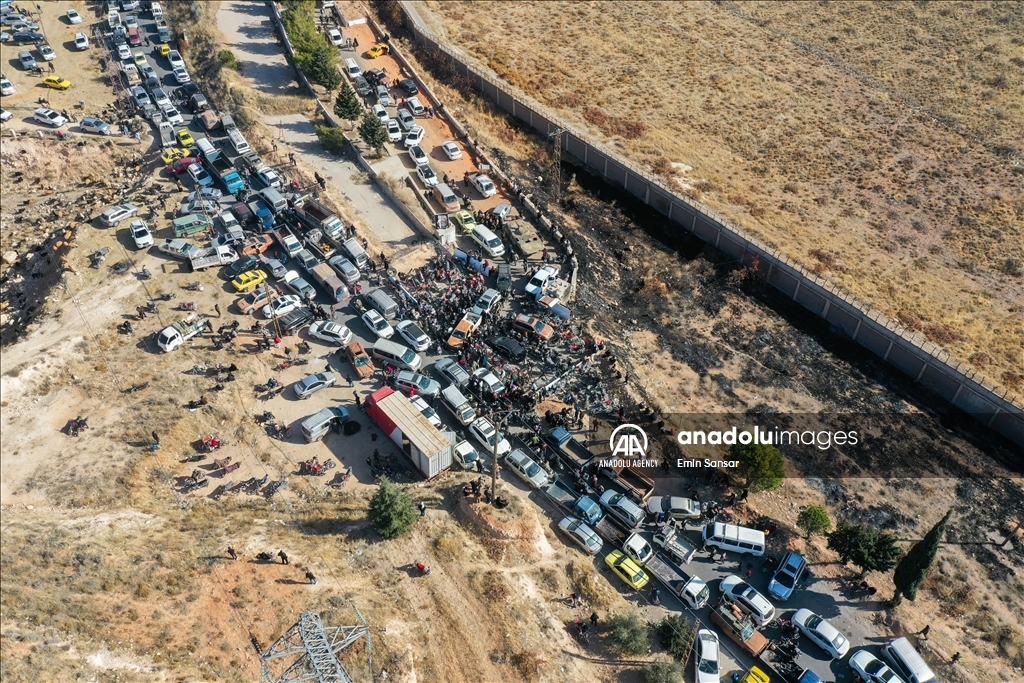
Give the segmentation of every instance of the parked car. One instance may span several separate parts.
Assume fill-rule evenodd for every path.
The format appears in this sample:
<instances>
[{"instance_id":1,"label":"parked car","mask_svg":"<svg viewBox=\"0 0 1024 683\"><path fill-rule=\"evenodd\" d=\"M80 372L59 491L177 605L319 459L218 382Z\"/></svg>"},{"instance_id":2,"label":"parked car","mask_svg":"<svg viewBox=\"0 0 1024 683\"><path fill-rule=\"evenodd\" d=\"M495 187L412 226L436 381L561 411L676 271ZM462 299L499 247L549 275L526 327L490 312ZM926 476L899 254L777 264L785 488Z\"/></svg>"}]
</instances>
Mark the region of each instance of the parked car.
<instances>
[{"instance_id":1,"label":"parked car","mask_svg":"<svg viewBox=\"0 0 1024 683\"><path fill-rule=\"evenodd\" d=\"M35 58L29 51L23 51L18 53L18 58L22 68L27 71L30 70L34 70L39 68Z\"/></svg>"},{"instance_id":2,"label":"parked car","mask_svg":"<svg viewBox=\"0 0 1024 683\"><path fill-rule=\"evenodd\" d=\"M739 606L742 610L750 615L758 627L763 627L775 619L775 608L763 595L736 575L730 575L722 579L721 588L723 596L726 600Z\"/></svg>"},{"instance_id":3,"label":"parked car","mask_svg":"<svg viewBox=\"0 0 1024 683\"><path fill-rule=\"evenodd\" d=\"M559 528L568 535L571 540L582 548L586 552L591 555L595 555L603 549L603 541L599 535L591 528L581 520L572 516L566 516L559 523Z\"/></svg>"},{"instance_id":4,"label":"parked car","mask_svg":"<svg viewBox=\"0 0 1024 683\"><path fill-rule=\"evenodd\" d=\"M524 452L519 449L515 449L508 454L505 458L506 467L532 487L540 489L547 486L550 478L548 473Z\"/></svg>"},{"instance_id":5,"label":"parked car","mask_svg":"<svg viewBox=\"0 0 1024 683\"><path fill-rule=\"evenodd\" d=\"M439 178L427 163L422 165L416 165L416 172L420 179L427 188L431 188L439 184Z\"/></svg>"},{"instance_id":6,"label":"parked car","mask_svg":"<svg viewBox=\"0 0 1024 683\"><path fill-rule=\"evenodd\" d=\"M442 150L450 160L456 160L462 158L462 151L454 141L447 141L441 144Z\"/></svg>"},{"instance_id":7,"label":"parked car","mask_svg":"<svg viewBox=\"0 0 1024 683\"><path fill-rule=\"evenodd\" d=\"M199 164L199 158L191 157L186 156L170 163L166 169L169 174L178 175L187 171L191 166Z\"/></svg>"},{"instance_id":8,"label":"parked car","mask_svg":"<svg viewBox=\"0 0 1024 683\"><path fill-rule=\"evenodd\" d=\"M341 346L349 345L353 337L353 333L346 326L330 321L319 320L313 323L310 327L308 331L310 335L316 338L329 343Z\"/></svg>"},{"instance_id":9,"label":"parked car","mask_svg":"<svg viewBox=\"0 0 1024 683\"><path fill-rule=\"evenodd\" d=\"M244 314L249 314L262 307L268 305L277 293L274 289L266 284L257 288L238 299L236 303L240 312Z\"/></svg>"},{"instance_id":10,"label":"parked car","mask_svg":"<svg viewBox=\"0 0 1024 683\"><path fill-rule=\"evenodd\" d=\"M641 524L645 516L642 510L631 500L623 494L613 489L608 489L600 496L599 503L603 507L625 524L631 528L636 528Z\"/></svg>"},{"instance_id":11,"label":"parked car","mask_svg":"<svg viewBox=\"0 0 1024 683\"><path fill-rule=\"evenodd\" d=\"M162 106L162 112L166 120L173 125L184 125L184 119L180 112L171 104L169 103Z\"/></svg>"},{"instance_id":12,"label":"parked car","mask_svg":"<svg viewBox=\"0 0 1024 683\"><path fill-rule=\"evenodd\" d=\"M426 109L419 99L420 98L414 96L409 98L406 102L406 105L414 116L422 116L426 114Z\"/></svg>"},{"instance_id":13,"label":"parked car","mask_svg":"<svg viewBox=\"0 0 1024 683\"><path fill-rule=\"evenodd\" d=\"M45 36L34 31L16 31L11 35L11 40L19 45L26 44L37 44L44 43L46 40Z\"/></svg>"},{"instance_id":14,"label":"parked car","mask_svg":"<svg viewBox=\"0 0 1024 683\"><path fill-rule=\"evenodd\" d=\"M495 439L497 439L497 455L500 457L511 451L511 446L504 436L498 433L490 420L486 417L478 417L470 426L469 430L474 439L482 446L486 453L490 454L494 452L495 446Z\"/></svg>"},{"instance_id":15,"label":"parked car","mask_svg":"<svg viewBox=\"0 0 1024 683\"><path fill-rule=\"evenodd\" d=\"M262 312L263 317L267 319L284 316L302 305L302 300L296 295L289 294L276 297L272 302L263 307Z\"/></svg>"},{"instance_id":16,"label":"parked car","mask_svg":"<svg viewBox=\"0 0 1024 683\"><path fill-rule=\"evenodd\" d=\"M605 563L617 576L635 590L640 590L649 583L649 577L632 559L627 556L620 550L616 549L605 556Z\"/></svg>"},{"instance_id":17,"label":"parked car","mask_svg":"<svg viewBox=\"0 0 1024 683\"><path fill-rule=\"evenodd\" d=\"M82 131L102 135L110 135L112 128L110 124L96 118L86 117L79 120L79 126Z\"/></svg>"},{"instance_id":18,"label":"parked car","mask_svg":"<svg viewBox=\"0 0 1024 683\"><path fill-rule=\"evenodd\" d=\"M647 505L648 512L655 515L664 514L668 520L677 520L696 519L701 516L701 508L700 504L688 498L672 496L653 496L648 500Z\"/></svg>"},{"instance_id":19,"label":"parked car","mask_svg":"<svg viewBox=\"0 0 1024 683\"><path fill-rule=\"evenodd\" d=\"M342 47L344 44L344 39L340 31L332 28L328 30L328 38L332 44L338 47Z\"/></svg>"},{"instance_id":20,"label":"parked car","mask_svg":"<svg viewBox=\"0 0 1024 683\"><path fill-rule=\"evenodd\" d=\"M378 84L375 88L375 94L380 105L387 106L391 106L393 103L388 88L386 84Z\"/></svg>"},{"instance_id":21,"label":"parked car","mask_svg":"<svg viewBox=\"0 0 1024 683\"><path fill-rule=\"evenodd\" d=\"M151 99L145 88L141 86L134 86L130 91L133 100L137 107L142 108L147 104L151 104Z\"/></svg>"},{"instance_id":22,"label":"parked car","mask_svg":"<svg viewBox=\"0 0 1024 683\"><path fill-rule=\"evenodd\" d=\"M170 64L172 70L180 68L185 69L185 64L178 50L170 50L167 55L167 58Z\"/></svg>"},{"instance_id":23,"label":"parked car","mask_svg":"<svg viewBox=\"0 0 1024 683\"><path fill-rule=\"evenodd\" d=\"M399 81L399 87L403 89L408 95L412 96L418 94L418 88L413 80L408 78Z\"/></svg>"},{"instance_id":24,"label":"parked car","mask_svg":"<svg viewBox=\"0 0 1024 683\"><path fill-rule=\"evenodd\" d=\"M396 118L399 124L404 131L410 131L415 125L415 120L406 108L399 108L396 114Z\"/></svg>"},{"instance_id":25,"label":"parked car","mask_svg":"<svg viewBox=\"0 0 1024 683\"><path fill-rule=\"evenodd\" d=\"M495 289L489 288L482 294L474 305L472 310L479 315L491 314L496 308L500 301L502 295Z\"/></svg>"},{"instance_id":26,"label":"parked car","mask_svg":"<svg viewBox=\"0 0 1024 683\"><path fill-rule=\"evenodd\" d=\"M177 137L178 143L184 147L190 147L196 144L196 141L187 128L182 128L177 131Z\"/></svg>"},{"instance_id":27,"label":"parked car","mask_svg":"<svg viewBox=\"0 0 1024 683\"><path fill-rule=\"evenodd\" d=\"M16 90L11 81L6 78L0 78L0 95L10 95L15 94Z\"/></svg>"},{"instance_id":28,"label":"parked car","mask_svg":"<svg viewBox=\"0 0 1024 683\"><path fill-rule=\"evenodd\" d=\"M294 388L295 397L301 400L309 398L313 394L325 388L335 385L337 379L335 373L314 373L295 383Z\"/></svg>"},{"instance_id":29,"label":"parked car","mask_svg":"<svg viewBox=\"0 0 1024 683\"><path fill-rule=\"evenodd\" d=\"M717 634L708 629L700 629L695 640L695 683L720 683L720 645Z\"/></svg>"},{"instance_id":30,"label":"parked car","mask_svg":"<svg viewBox=\"0 0 1024 683\"><path fill-rule=\"evenodd\" d=\"M244 272L231 280L232 286L239 292L245 291L256 287L262 284L266 279L266 274L261 270L253 270Z\"/></svg>"},{"instance_id":31,"label":"parked car","mask_svg":"<svg viewBox=\"0 0 1024 683\"><path fill-rule=\"evenodd\" d=\"M478 380L488 392L495 396L503 396L506 390L505 386L487 367L477 369L471 375Z\"/></svg>"},{"instance_id":32,"label":"parked car","mask_svg":"<svg viewBox=\"0 0 1024 683\"><path fill-rule=\"evenodd\" d=\"M534 275L525 287L525 292L535 297L543 290L549 280L557 276L559 271L557 266L549 265L545 265L536 271Z\"/></svg>"},{"instance_id":33,"label":"parked car","mask_svg":"<svg viewBox=\"0 0 1024 683\"><path fill-rule=\"evenodd\" d=\"M502 336L491 340L490 345L501 355L514 362L521 362L526 359L527 351L519 342L512 338Z\"/></svg>"},{"instance_id":34,"label":"parked car","mask_svg":"<svg viewBox=\"0 0 1024 683\"><path fill-rule=\"evenodd\" d=\"M544 341L551 339L555 333L554 328L549 325L540 319L523 314L519 314L513 321L512 326L514 330L521 332L529 336L534 336Z\"/></svg>"},{"instance_id":35,"label":"parked car","mask_svg":"<svg viewBox=\"0 0 1024 683\"><path fill-rule=\"evenodd\" d=\"M411 402L435 429L443 429L443 424L438 415L436 410L429 405L421 396L415 396L410 399Z\"/></svg>"},{"instance_id":36,"label":"parked car","mask_svg":"<svg viewBox=\"0 0 1024 683\"><path fill-rule=\"evenodd\" d=\"M219 205L214 199L201 199L193 201L187 201L177 208L177 215L182 216L194 213L212 214L217 212Z\"/></svg>"},{"instance_id":37,"label":"parked car","mask_svg":"<svg viewBox=\"0 0 1024 683\"><path fill-rule=\"evenodd\" d=\"M189 193L183 201L183 203L192 202L196 202L202 200L208 200L216 203L223 195L223 193L220 189L213 187L203 187L195 191ZM220 209L219 204L216 209L216 211Z\"/></svg>"},{"instance_id":38,"label":"parked car","mask_svg":"<svg viewBox=\"0 0 1024 683\"><path fill-rule=\"evenodd\" d=\"M385 124L390 142L400 142L402 139L404 134L399 124L396 120L389 118Z\"/></svg>"},{"instance_id":39,"label":"parked car","mask_svg":"<svg viewBox=\"0 0 1024 683\"><path fill-rule=\"evenodd\" d=\"M265 166L257 171L256 175L265 187L274 188L276 189L282 187L282 181L280 176L273 168Z\"/></svg>"},{"instance_id":40,"label":"parked car","mask_svg":"<svg viewBox=\"0 0 1024 683\"><path fill-rule=\"evenodd\" d=\"M414 145L419 145L423 140L425 136L425 131L423 127L419 126L413 126L407 133L402 143L408 148Z\"/></svg>"},{"instance_id":41,"label":"parked car","mask_svg":"<svg viewBox=\"0 0 1024 683\"><path fill-rule=\"evenodd\" d=\"M360 379L365 379L373 376L375 372L375 367L370 357L361 343L355 342L348 345L345 349L346 355L354 370Z\"/></svg>"},{"instance_id":42,"label":"parked car","mask_svg":"<svg viewBox=\"0 0 1024 683\"><path fill-rule=\"evenodd\" d=\"M478 225L472 213L466 210L459 210L453 214L452 218L455 223L460 226L461 231L465 234L470 234L473 230Z\"/></svg>"},{"instance_id":43,"label":"parked car","mask_svg":"<svg viewBox=\"0 0 1024 683\"><path fill-rule=\"evenodd\" d=\"M406 320L398 323L396 326L397 331L408 344L416 351L422 352L427 350L431 344L431 339L415 322Z\"/></svg>"},{"instance_id":44,"label":"parked car","mask_svg":"<svg viewBox=\"0 0 1024 683\"><path fill-rule=\"evenodd\" d=\"M188 167L187 171L189 175L198 186L210 186L214 184L213 178L210 175L198 162ZM213 209L215 212L216 208Z\"/></svg>"},{"instance_id":45,"label":"parked car","mask_svg":"<svg viewBox=\"0 0 1024 683\"><path fill-rule=\"evenodd\" d=\"M379 339L387 339L394 335L394 330L385 318L375 310L370 309L362 314L361 318L364 323Z\"/></svg>"},{"instance_id":46,"label":"parked car","mask_svg":"<svg viewBox=\"0 0 1024 683\"><path fill-rule=\"evenodd\" d=\"M390 118L384 106L378 103L373 105L372 110L375 116L385 125Z\"/></svg>"},{"instance_id":47,"label":"parked car","mask_svg":"<svg viewBox=\"0 0 1024 683\"><path fill-rule=\"evenodd\" d=\"M155 243L152 235L145 221L140 219L131 222L129 225L129 230L133 240L137 249L143 249L151 246Z\"/></svg>"},{"instance_id":48,"label":"parked car","mask_svg":"<svg viewBox=\"0 0 1024 683\"><path fill-rule=\"evenodd\" d=\"M250 255L236 260L223 270L223 276L229 280L246 271L255 269L260 267L260 260L257 256Z\"/></svg>"},{"instance_id":49,"label":"parked car","mask_svg":"<svg viewBox=\"0 0 1024 683\"><path fill-rule=\"evenodd\" d=\"M122 60L127 60L132 58L132 53L130 47L125 43L117 45L118 58Z\"/></svg>"},{"instance_id":50,"label":"parked car","mask_svg":"<svg viewBox=\"0 0 1024 683\"><path fill-rule=\"evenodd\" d=\"M442 377L451 382L454 386L459 387L463 386L468 383L471 376L465 369L454 360L450 358L441 358L435 364L435 369Z\"/></svg>"},{"instance_id":51,"label":"parked car","mask_svg":"<svg viewBox=\"0 0 1024 683\"><path fill-rule=\"evenodd\" d=\"M442 389L439 383L425 375L406 370L398 372L395 379L395 387L409 395L423 395L432 398L436 398Z\"/></svg>"},{"instance_id":52,"label":"parked car","mask_svg":"<svg viewBox=\"0 0 1024 683\"><path fill-rule=\"evenodd\" d=\"M66 16L70 24L80 24L84 21L81 16L75 9L70 9L66 11Z\"/></svg>"},{"instance_id":53,"label":"parked car","mask_svg":"<svg viewBox=\"0 0 1024 683\"><path fill-rule=\"evenodd\" d=\"M46 44L42 44L37 47L37 50L40 54L44 61L52 61L57 57L56 53L50 46Z\"/></svg>"},{"instance_id":54,"label":"parked car","mask_svg":"<svg viewBox=\"0 0 1024 683\"><path fill-rule=\"evenodd\" d=\"M497 190L494 184L489 177L482 173L478 173L470 176L471 183L485 199L497 194Z\"/></svg>"},{"instance_id":55,"label":"parked car","mask_svg":"<svg viewBox=\"0 0 1024 683\"><path fill-rule=\"evenodd\" d=\"M177 67L172 72L176 82L180 85L192 82L191 81L191 78L187 70L183 67Z\"/></svg>"},{"instance_id":56,"label":"parked car","mask_svg":"<svg viewBox=\"0 0 1024 683\"><path fill-rule=\"evenodd\" d=\"M114 206L108 209L101 214L99 219L102 224L108 226L114 226L126 219L138 215L139 209L134 205L128 204Z\"/></svg>"},{"instance_id":57,"label":"parked car","mask_svg":"<svg viewBox=\"0 0 1024 683\"><path fill-rule=\"evenodd\" d=\"M425 165L429 163L429 158L422 148L418 145L413 145L408 147L408 151L412 159L416 165Z\"/></svg>"},{"instance_id":58,"label":"parked car","mask_svg":"<svg viewBox=\"0 0 1024 683\"><path fill-rule=\"evenodd\" d=\"M75 45L77 49L81 51L88 49L90 44L88 38L85 33L75 33Z\"/></svg>"},{"instance_id":59,"label":"parked car","mask_svg":"<svg viewBox=\"0 0 1024 683\"><path fill-rule=\"evenodd\" d=\"M829 622L806 608L801 608L794 615L792 620L804 634L831 655L833 659L841 659L846 655L850 647L849 640Z\"/></svg>"},{"instance_id":60,"label":"parked car","mask_svg":"<svg viewBox=\"0 0 1024 683\"><path fill-rule=\"evenodd\" d=\"M850 657L849 664L865 683L905 683L897 674L884 663L866 650L857 650Z\"/></svg>"},{"instance_id":61,"label":"parked car","mask_svg":"<svg viewBox=\"0 0 1024 683\"><path fill-rule=\"evenodd\" d=\"M799 582L804 578L808 566L806 560L796 552L788 551L769 583L768 590L770 595L780 601L785 601L791 596Z\"/></svg>"},{"instance_id":62,"label":"parked car","mask_svg":"<svg viewBox=\"0 0 1024 683\"><path fill-rule=\"evenodd\" d=\"M55 128L59 128L67 123L67 119L59 113L51 109L45 108L39 108L34 111L33 118L36 121Z\"/></svg>"}]
</instances>

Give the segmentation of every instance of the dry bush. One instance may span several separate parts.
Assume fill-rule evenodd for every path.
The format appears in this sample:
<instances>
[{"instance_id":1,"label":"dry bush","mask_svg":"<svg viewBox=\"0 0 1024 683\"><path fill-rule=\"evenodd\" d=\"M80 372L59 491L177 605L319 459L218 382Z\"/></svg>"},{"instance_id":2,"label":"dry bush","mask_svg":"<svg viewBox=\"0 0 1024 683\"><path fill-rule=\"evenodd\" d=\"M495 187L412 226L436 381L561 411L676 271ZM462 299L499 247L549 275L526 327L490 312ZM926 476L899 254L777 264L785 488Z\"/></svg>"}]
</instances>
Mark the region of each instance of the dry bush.
<instances>
[{"instance_id":1,"label":"dry bush","mask_svg":"<svg viewBox=\"0 0 1024 683\"><path fill-rule=\"evenodd\" d=\"M956 343L963 339L964 335L962 331L948 324L932 324L924 326L923 330L927 338L931 341L937 344L948 346Z\"/></svg>"},{"instance_id":2,"label":"dry bush","mask_svg":"<svg viewBox=\"0 0 1024 683\"><path fill-rule=\"evenodd\" d=\"M541 667L548 661L543 658L534 650L517 650L512 653L509 660L517 671L522 679L530 682L540 680L541 676Z\"/></svg>"},{"instance_id":3,"label":"dry bush","mask_svg":"<svg viewBox=\"0 0 1024 683\"><path fill-rule=\"evenodd\" d=\"M593 609L603 609L609 607L615 599L615 593L607 581L597 573L592 563L573 559L566 568L566 573L573 587Z\"/></svg>"},{"instance_id":4,"label":"dry bush","mask_svg":"<svg viewBox=\"0 0 1024 683\"><path fill-rule=\"evenodd\" d=\"M896 317L899 321L901 323L910 330L919 331L923 328L923 324L927 319L913 311L904 309L897 312Z\"/></svg>"},{"instance_id":5,"label":"dry bush","mask_svg":"<svg viewBox=\"0 0 1024 683\"><path fill-rule=\"evenodd\" d=\"M1024 389L1024 374L1012 371L1007 371L1001 374L1001 381L1008 387L1016 390L1020 390Z\"/></svg>"},{"instance_id":6,"label":"dry bush","mask_svg":"<svg viewBox=\"0 0 1024 683\"><path fill-rule=\"evenodd\" d=\"M656 175L666 178L671 177L674 173L675 170L671 162L666 157L657 157L650 165L651 171Z\"/></svg>"}]
</instances>

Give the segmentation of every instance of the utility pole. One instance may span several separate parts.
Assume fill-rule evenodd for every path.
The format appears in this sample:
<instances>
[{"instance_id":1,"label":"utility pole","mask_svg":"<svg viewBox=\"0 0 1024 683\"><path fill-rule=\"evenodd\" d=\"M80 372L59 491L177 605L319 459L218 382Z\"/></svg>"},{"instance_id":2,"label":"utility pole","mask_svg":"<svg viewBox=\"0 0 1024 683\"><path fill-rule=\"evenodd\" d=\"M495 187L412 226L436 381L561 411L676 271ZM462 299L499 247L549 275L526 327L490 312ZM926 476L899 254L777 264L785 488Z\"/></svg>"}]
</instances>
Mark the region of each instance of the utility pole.
<instances>
[{"instance_id":1,"label":"utility pole","mask_svg":"<svg viewBox=\"0 0 1024 683\"><path fill-rule=\"evenodd\" d=\"M496 499L496 495L497 475L499 467L497 450L501 432L500 428L503 424L507 428L507 423L510 413L507 413L501 422L494 420L494 415L491 416L495 430L492 446L492 471L491 494L491 503L493 504Z\"/></svg>"},{"instance_id":2,"label":"utility pole","mask_svg":"<svg viewBox=\"0 0 1024 683\"><path fill-rule=\"evenodd\" d=\"M551 191L554 204L558 208L561 204L561 164L562 138L565 132L564 128L560 127L548 135L553 139L552 162L552 186Z\"/></svg>"}]
</instances>

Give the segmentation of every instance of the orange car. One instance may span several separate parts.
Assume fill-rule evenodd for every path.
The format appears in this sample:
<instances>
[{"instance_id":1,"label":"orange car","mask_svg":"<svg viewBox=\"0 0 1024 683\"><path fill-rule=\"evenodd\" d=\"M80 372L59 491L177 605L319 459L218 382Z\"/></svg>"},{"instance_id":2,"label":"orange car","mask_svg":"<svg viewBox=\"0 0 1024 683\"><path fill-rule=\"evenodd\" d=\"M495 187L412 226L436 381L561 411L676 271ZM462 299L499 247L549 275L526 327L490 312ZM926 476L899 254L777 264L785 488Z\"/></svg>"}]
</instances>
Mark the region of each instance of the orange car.
<instances>
[{"instance_id":1,"label":"orange car","mask_svg":"<svg viewBox=\"0 0 1024 683\"><path fill-rule=\"evenodd\" d=\"M273 239L267 235L262 234L250 237L240 251L241 256L262 254L270 248L273 243Z\"/></svg>"},{"instance_id":2,"label":"orange car","mask_svg":"<svg viewBox=\"0 0 1024 683\"><path fill-rule=\"evenodd\" d=\"M515 319L512 324L512 328L529 336L534 336L542 340L546 341L550 339L554 336L555 332L554 328L538 318L520 314Z\"/></svg>"},{"instance_id":3,"label":"orange car","mask_svg":"<svg viewBox=\"0 0 1024 683\"><path fill-rule=\"evenodd\" d=\"M466 341L479 327L482 320L482 316L471 311L466 313L452 331L447 341L447 345L453 349L459 349Z\"/></svg>"},{"instance_id":4,"label":"orange car","mask_svg":"<svg viewBox=\"0 0 1024 683\"><path fill-rule=\"evenodd\" d=\"M360 379L364 379L373 376L376 370L374 364L361 343L355 342L348 345L345 349L346 354L356 373Z\"/></svg>"}]
</instances>

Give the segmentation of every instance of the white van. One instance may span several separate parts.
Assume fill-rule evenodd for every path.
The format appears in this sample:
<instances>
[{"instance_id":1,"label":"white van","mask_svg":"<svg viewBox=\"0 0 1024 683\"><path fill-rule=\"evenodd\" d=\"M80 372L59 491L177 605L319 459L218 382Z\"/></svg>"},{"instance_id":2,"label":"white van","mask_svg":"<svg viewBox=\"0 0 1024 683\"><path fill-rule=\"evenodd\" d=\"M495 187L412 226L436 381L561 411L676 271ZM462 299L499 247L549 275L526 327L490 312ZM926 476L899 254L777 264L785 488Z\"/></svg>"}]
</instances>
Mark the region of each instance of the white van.
<instances>
[{"instance_id":1,"label":"white van","mask_svg":"<svg viewBox=\"0 0 1024 683\"><path fill-rule=\"evenodd\" d=\"M716 522L703 527L702 537L705 545L716 547L723 550L732 551L742 554L749 553L755 556L762 556L766 550L764 532L736 525Z\"/></svg>"},{"instance_id":2,"label":"white van","mask_svg":"<svg viewBox=\"0 0 1024 683\"><path fill-rule=\"evenodd\" d=\"M452 413L460 423L466 426L470 425L476 418L476 412L471 403L461 392L455 385L442 389L441 394L442 402L449 408Z\"/></svg>"},{"instance_id":3,"label":"white van","mask_svg":"<svg viewBox=\"0 0 1024 683\"><path fill-rule=\"evenodd\" d=\"M228 139L237 154L242 155L250 153L251 149L245 138L237 128L228 130Z\"/></svg>"},{"instance_id":4,"label":"white van","mask_svg":"<svg viewBox=\"0 0 1024 683\"><path fill-rule=\"evenodd\" d=\"M378 339L372 350L373 359L385 364L395 366L405 370L417 371L422 365L422 359L416 352L400 344L384 339Z\"/></svg>"},{"instance_id":5,"label":"white van","mask_svg":"<svg viewBox=\"0 0 1024 683\"><path fill-rule=\"evenodd\" d=\"M200 154L208 160L211 159L211 155L216 156L217 150L216 146L207 138L204 137L197 140L196 144L199 150Z\"/></svg>"},{"instance_id":6,"label":"white van","mask_svg":"<svg viewBox=\"0 0 1024 683\"><path fill-rule=\"evenodd\" d=\"M349 419L349 413L345 408L337 406L324 408L324 409L304 420L301 424L301 430L307 441L311 443L322 439L331 428L336 424L342 424Z\"/></svg>"},{"instance_id":7,"label":"white van","mask_svg":"<svg viewBox=\"0 0 1024 683\"><path fill-rule=\"evenodd\" d=\"M346 58L344 61L344 70L349 79L354 79L356 76L361 75L361 71L355 59L351 58Z\"/></svg>"},{"instance_id":8,"label":"white van","mask_svg":"<svg viewBox=\"0 0 1024 683\"><path fill-rule=\"evenodd\" d=\"M376 289L367 294L367 298L372 308L376 310L386 319L392 320L398 317L400 309L397 303L381 289Z\"/></svg>"},{"instance_id":9,"label":"white van","mask_svg":"<svg viewBox=\"0 0 1024 683\"><path fill-rule=\"evenodd\" d=\"M280 213L289 207L287 201L275 188L263 188L258 194L264 199L268 206L275 214Z\"/></svg>"},{"instance_id":10,"label":"white van","mask_svg":"<svg viewBox=\"0 0 1024 683\"><path fill-rule=\"evenodd\" d=\"M492 258L498 258L505 254L505 248L503 244L493 231L481 225L477 225L473 230L470 237Z\"/></svg>"},{"instance_id":11,"label":"white van","mask_svg":"<svg viewBox=\"0 0 1024 683\"><path fill-rule=\"evenodd\" d=\"M363 248L355 238L349 238L342 243L342 249L348 256L350 261L359 269L365 268L368 264L369 260L369 256Z\"/></svg>"},{"instance_id":12,"label":"white van","mask_svg":"<svg viewBox=\"0 0 1024 683\"><path fill-rule=\"evenodd\" d=\"M882 652L897 674L908 683L937 683L937 679L920 655L911 645L905 636L892 641L882 648Z\"/></svg>"}]
</instances>

